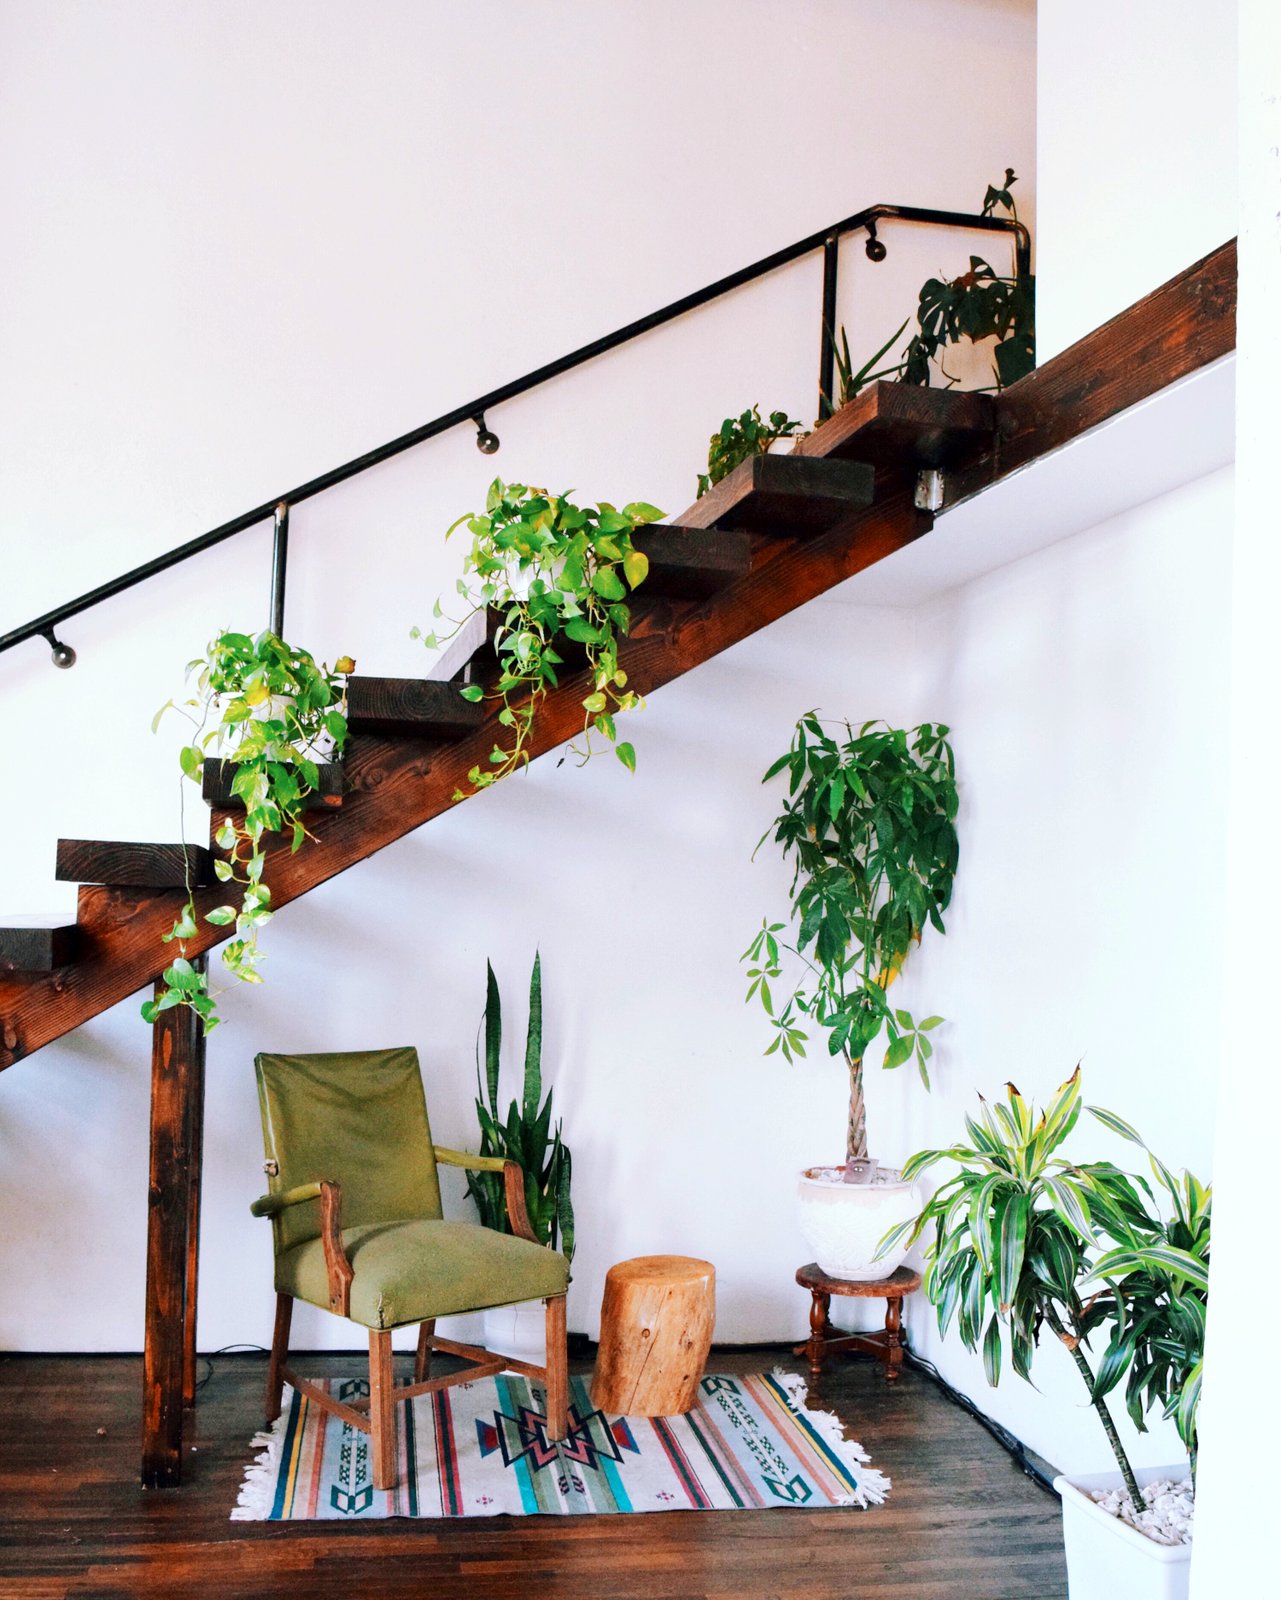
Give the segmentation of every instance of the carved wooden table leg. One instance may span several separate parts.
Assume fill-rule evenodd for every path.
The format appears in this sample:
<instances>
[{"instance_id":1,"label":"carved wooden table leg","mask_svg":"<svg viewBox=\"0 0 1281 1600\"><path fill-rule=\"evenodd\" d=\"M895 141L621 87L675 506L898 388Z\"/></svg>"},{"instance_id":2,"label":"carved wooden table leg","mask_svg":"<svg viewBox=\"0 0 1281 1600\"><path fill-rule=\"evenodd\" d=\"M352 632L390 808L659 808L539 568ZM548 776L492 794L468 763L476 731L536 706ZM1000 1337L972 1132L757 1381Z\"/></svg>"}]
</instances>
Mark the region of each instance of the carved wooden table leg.
<instances>
[{"instance_id":1,"label":"carved wooden table leg","mask_svg":"<svg viewBox=\"0 0 1281 1600\"><path fill-rule=\"evenodd\" d=\"M812 1375L816 1377L821 1374L825 1355L825 1347L830 1327L829 1317L830 1295L817 1289L813 1289L810 1313L811 1335L804 1348Z\"/></svg>"},{"instance_id":2,"label":"carved wooden table leg","mask_svg":"<svg viewBox=\"0 0 1281 1600\"><path fill-rule=\"evenodd\" d=\"M902 1295L887 1296L887 1307L885 1323L885 1379L891 1382L897 1380L904 1358L904 1352L901 1327Z\"/></svg>"}]
</instances>

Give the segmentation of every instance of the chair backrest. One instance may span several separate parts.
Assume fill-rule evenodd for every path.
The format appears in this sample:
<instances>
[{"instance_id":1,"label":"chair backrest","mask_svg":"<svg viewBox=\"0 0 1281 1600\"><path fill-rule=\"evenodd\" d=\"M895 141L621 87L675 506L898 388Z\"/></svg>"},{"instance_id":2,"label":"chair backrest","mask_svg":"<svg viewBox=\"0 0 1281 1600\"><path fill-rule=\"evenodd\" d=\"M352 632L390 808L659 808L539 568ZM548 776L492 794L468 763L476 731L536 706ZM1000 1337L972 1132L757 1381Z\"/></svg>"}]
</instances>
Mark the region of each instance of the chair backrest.
<instances>
[{"instance_id":1,"label":"chair backrest","mask_svg":"<svg viewBox=\"0 0 1281 1600\"><path fill-rule=\"evenodd\" d=\"M260 1053L255 1060L266 1156L278 1169L268 1180L269 1193L278 1193L311 1181L328 1180L342 1184L342 1227L390 1221L442 1217L440 1192L417 1052L412 1046L394 1049L299 1055ZM273 1221L277 1252L320 1235L319 1205L307 1204L289 1207Z\"/></svg>"}]
</instances>

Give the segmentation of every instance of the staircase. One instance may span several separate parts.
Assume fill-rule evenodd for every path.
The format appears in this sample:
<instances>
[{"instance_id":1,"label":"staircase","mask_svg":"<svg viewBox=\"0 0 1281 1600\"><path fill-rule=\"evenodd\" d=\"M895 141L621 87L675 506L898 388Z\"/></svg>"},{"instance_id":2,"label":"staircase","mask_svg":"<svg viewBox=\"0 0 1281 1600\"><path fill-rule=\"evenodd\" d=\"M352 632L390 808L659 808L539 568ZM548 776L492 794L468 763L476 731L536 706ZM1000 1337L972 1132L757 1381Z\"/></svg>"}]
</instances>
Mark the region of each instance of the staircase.
<instances>
[{"instance_id":1,"label":"staircase","mask_svg":"<svg viewBox=\"0 0 1281 1600\"><path fill-rule=\"evenodd\" d=\"M1236 244L1230 242L996 397L877 383L829 418L790 454L746 461L672 524L648 527L636 540L650 558L649 577L632 598L633 628L620 653L630 686L644 696L930 531L935 513L985 489L1230 351L1235 347ZM227 934L200 919L226 896L213 882L214 847L61 839L56 877L80 884L75 923L0 926L0 1069L9 1067L155 980L169 959L163 939L182 903L187 871L195 885L198 931L187 950L199 957ZM353 676L349 681L350 736L342 764L329 769L314 800L313 839L294 855L284 839L269 844L265 877L277 909L446 811L494 743L498 703L464 701L458 680L494 677L493 623L480 625L442 659L435 680ZM176 1485L180 1474L183 1406L194 1399L194 1331L204 1041L190 1011L169 1011L152 1029L152 1105L143 1482ZM533 758L579 733L588 676L582 670L548 694L529 743ZM231 802L220 763L208 763L204 777L214 836ZM53 634L46 617L7 639Z\"/></svg>"}]
</instances>

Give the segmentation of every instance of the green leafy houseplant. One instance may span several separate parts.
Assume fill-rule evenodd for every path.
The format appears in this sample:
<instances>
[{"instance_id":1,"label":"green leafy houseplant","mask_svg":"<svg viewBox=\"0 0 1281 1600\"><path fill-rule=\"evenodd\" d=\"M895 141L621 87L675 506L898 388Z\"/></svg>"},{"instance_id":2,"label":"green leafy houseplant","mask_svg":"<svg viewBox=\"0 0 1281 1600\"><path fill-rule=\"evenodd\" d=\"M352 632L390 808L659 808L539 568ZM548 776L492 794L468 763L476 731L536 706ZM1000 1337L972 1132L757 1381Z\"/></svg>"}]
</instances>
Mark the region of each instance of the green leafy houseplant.
<instances>
[{"instance_id":1,"label":"green leafy houseplant","mask_svg":"<svg viewBox=\"0 0 1281 1600\"><path fill-rule=\"evenodd\" d=\"M710 437L707 472L698 476L698 498L702 498L714 484L718 483L743 461L766 452L777 439L795 436L803 425L782 411L771 412L768 421L762 420L758 406L754 405L736 418L726 418L717 432Z\"/></svg>"},{"instance_id":2,"label":"green leafy houseplant","mask_svg":"<svg viewBox=\"0 0 1281 1600\"><path fill-rule=\"evenodd\" d=\"M1131 1414L1141 1416L1145 1398L1165 1398L1172 1389L1171 1367L1160 1367L1155 1353L1170 1322L1169 1299L1197 1293L1203 1314L1206 1257L1164 1240L1144 1198L1147 1187L1105 1161L1081 1166L1054 1155L1077 1123L1082 1107L1078 1069L1041 1115L1009 1084L1006 1104L981 1102L980 1119L966 1118L967 1141L914 1155L903 1170L907 1179L944 1160L958 1168L916 1217L889 1231L881 1248L915 1242L931 1224L924 1285L944 1334L954 1318L967 1349L981 1349L986 1377L993 1386L999 1381L1005 1339L1014 1370L1028 1382L1038 1337L1047 1325L1071 1354L1108 1441L1135 1511L1145 1504L1104 1398L1137 1359L1146 1363L1146 1374L1134 1388ZM1111 1325L1113 1334L1095 1370L1084 1353L1092 1334ZM1150 1273L1166 1280L1160 1296L1146 1292ZM1089 1108L1106 1126L1125 1128L1111 1113ZM1117 1237L1142 1242L1140 1251L1114 1245ZM1088 1296L1084 1287L1101 1278L1108 1287ZM1208 1194L1205 1213L1208 1253Z\"/></svg>"},{"instance_id":3,"label":"green leafy houseplant","mask_svg":"<svg viewBox=\"0 0 1281 1600\"><path fill-rule=\"evenodd\" d=\"M494 743L487 771L476 765L468 775L474 789L485 788L529 761L528 743L538 711L549 690L558 686L565 642L585 651L592 686L584 701L582 760L591 755L593 733L613 743L616 755L630 771L636 767L633 745L616 740L615 715L641 705L618 661L620 643L631 627L628 597L646 578L649 560L633 543L634 532L664 515L649 503L633 502L619 509L606 502L584 508L542 489L495 480L489 489L484 513L460 517L447 532L466 524L473 540L456 588L470 608L445 634L412 632L431 649L448 640L475 614L496 607L503 615L496 642L501 674L489 697L502 701L498 720L507 733L506 744ZM473 702L486 696L481 684L471 684L461 692ZM433 615L444 615L439 600Z\"/></svg>"},{"instance_id":4,"label":"green leafy houseplant","mask_svg":"<svg viewBox=\"0 0 1281 1600\"><path fill-rule=\"evenodd\" d=\"M788 797L770 832L794 867L790 892L794 942L787 942L785 923L765 921L746 952L749 1001L757 996L775 1033L766 1055L779 1051L787 1061L805 1054L807 1021L827 1030L828 1051L845 1059L851 1083L846 1158L862 1162L869 1156L862 1080L865 1053L883 1031L889 1037L884 1066L895 1069L913 1058L928 1088L929 1035L942 1019L932 1015L918 1023L906 1009L890 1006L887 990L928 923L942 933L958 858L954 761L946 725L923 724L910 732L869 721L856 732L845 722L834 732L811 710L797 722L789 750L769 767L763 782L787 773ZM799 983L788 977L786 996L775 996L786 956L806 970Z\"/></svg>"},{"instance_id":5,"label":"green leafy houseplant","mask_svg":"<svg viewBox=\"0 0 1281 1600\"><path fill-rule=\"evenodd\" d=\"M1033 279L1000 274L982 257L971 255L968 271L952 279L932 276L920 289L914 329L899 357L884 367L877 367L909 325L905 321L870 360L854 371L843 327L836 359L839 382L839 402L844 405L868 383L879 379L929 387L936 372L948 387L957 383L944 366L946 350L964 341L997 340L992 353L992 383L984 388L997 391L1026 375L1035 367L1035 300ZM1017 180L1013 169L1007 169L1001 186L988 185L982 215L993 215L999 207L1017 221L1017 209L1010 191Z\"/></svg>"},{"instance_id":6,"label":"green leafy houseplant","mask_svg":"<svg viewBox=\"0 0 1281 1600\"><path fill-rule=\"evenodd\" d=\"M340 657L331 670L268 630L255 636L227 630L211 640L205 655L188 663L188 676L195 678L196 694L179 705L170 700L155 716L153 732L168 709L186 716L196 730L178 754L183 780L200 785L205 758L216 755L235 768L230 787L245 813L226 817L214 838L223 855L213 863L216 876L240 897L206 912L205 921L217 927L234 927L234 936L222 949L222 963L238 981L260 983L258 936L271 917L269 888L262 881L265 835L284 833L291 837L291 849L297 852L307 834L302 818L305 801L319 783L318 763L327 748L340 755L347 738L344 677L355 668L350 657ZM188 879L186 902L165 941L176 943L179 953L163 973L164 991L141 1007L146 1022L174 1006L187 1005L201 1017L207 1031L218 1025L217 1009L206 978L186 956L187 943L197 932L194 892Z\"/></svg>"},{"instance_id":7,"label":"green leafy houseplant","mask_svg":"<svg viewBox=\"0 0 1281 1600\"><path fill-rule=\"evenodd\" d=\"M501 999L492 966L487 962L487 989L484 1022L483 1078L479 1058L476 1108L481 1132L480 1154L514 1160L524 1171L526 1205L531 1224L540 1241L572 1258L574 1250L574 1215L571 1199L572 1157L562 1138L562 1122L551 1125L553 1090L542 1100L542 1005L540 957L536 954L529 990L529 1015L521 1099L512 1099L505 1120L501 1118L498 1101L502 1031ZM469 1176L467 1192L475 1198L483 1224L502 1232L509 1231L501 1174L477 1173Z\"/></svg>"}]
</instances>

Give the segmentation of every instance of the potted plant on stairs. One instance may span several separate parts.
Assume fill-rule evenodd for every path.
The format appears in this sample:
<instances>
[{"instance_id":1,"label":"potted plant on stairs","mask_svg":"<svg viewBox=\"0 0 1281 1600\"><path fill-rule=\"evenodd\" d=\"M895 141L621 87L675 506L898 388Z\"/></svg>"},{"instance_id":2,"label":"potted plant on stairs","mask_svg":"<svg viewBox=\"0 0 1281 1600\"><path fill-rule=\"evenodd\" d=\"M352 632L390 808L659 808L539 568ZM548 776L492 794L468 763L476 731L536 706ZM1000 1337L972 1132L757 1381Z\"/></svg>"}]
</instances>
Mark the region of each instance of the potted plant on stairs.
<instances>
[{"instance_id":1,"label":"potted plant on stairs","mask_svg":"<svg viewBox=\"0 0 1281 1600\"><path fill-rule=\"evenodd\" d=\"M537 1239L572 1260L574 1249L574 1216L570 1193L573 1158L562 1137L562 1122L552 1125L552 1089L543 1100L541 1064L542 1034L541 960L536 952L530 983L529 1012L521 1098L512 1100L504 1120L500 1114L498 1094L501 1065L502 1021L501 1000L492 964L487 963L487 988L483 1032L483 1067L479 1058L476 1109L481 1131L480 1154L514 1160L524 1171L526 1210ZM541 1302L533 1301L486 1311L484 1347L541 1364L545 1356L545 1326ZM469 1176L468 1193L475 1199L484 1225L502 1232L510 1231L501 1174L477 1173Z\"/></svg>"},{"instance_id":2,"label":"potted plant on stairs","mask_svg":"<svg viewBox=\"0 0 1281 1600\"><path fill-rule=\"evenodd\" d=\"M845 1060L850 1086L845 1165L808 1167L801 1175L798 1193L802 1230L823 1273L844 1280L889 1278L907 1252L878 1256L877 1244L892 1225L915 1216L918 1204L913 1183L869 1155L862 1075L867 1052L883 1032L887 1038L884 1066L896 1069L914 1058L926 1087L936 1015L917 1022L907 1009L891 1007L887 992L928 923L942 933L958 857L954 760L945 725L927 723L909 731L870 721L856 731L843 722L834 734L813 710L797 721L789 751L770 766L763 781L788 774L789 796L770 830L794 868L790 893L795 942L788 943L785 924L765 921L742 959L749 963L747 999L758 998L775 1032L766 1054L781 1053L787 1062L805 1054L808 1022L826 1029L828 1052ZM775 989L787 965L790 992L780 1006Z\"/></svg>"},{"instance_id":3,"label":"potted plant on stairs","mask_svg":"<svg viewBox=\"0 0 1281 1600\"><path fill-rule=\"evenodd\" d=\"M944 1334L955 1317L965 1346L981 1350L986 1377L994 1387L1001 1375L1004 1339L1014 1370L1028 1382L1040 1332L1046 1327L1063 1343L1077 1369L1117 1462L1118 1472L1059 1478L1072 1600L1124 1595L1125 1600L1177 1600L1189 1591L1192 1485L1179 1465L1134 1472L1108 1409L1105 1396L1125 1378L1128 1414L1141 1430L1148 1407L1157 1402L1176 1423L1194 1470L1210 1236L1210 1190L1186 1172L1180 1184L1153 1156L1153 1170L1174 1203L1172 1218L1155 1215L1152 1189L1108 1162L1076 1165L1056 1156L1082 1111L1078 1071L1040 1117L1011 1084L1006 1104L982 1105L979 1119L965 1118L968 1141L914 1155L903 1170L906 1178L947 1160L958 1167L914 1220L895 1228L886 1246L912 1245L931 1225L924 1285ZM1137 1133L1113 1114L1091 1106L1093 1116L1141 1145ZM1091 1366L1090 1337L1110 1329L1107 1346Z\"/></svg>"}]
</instances>

